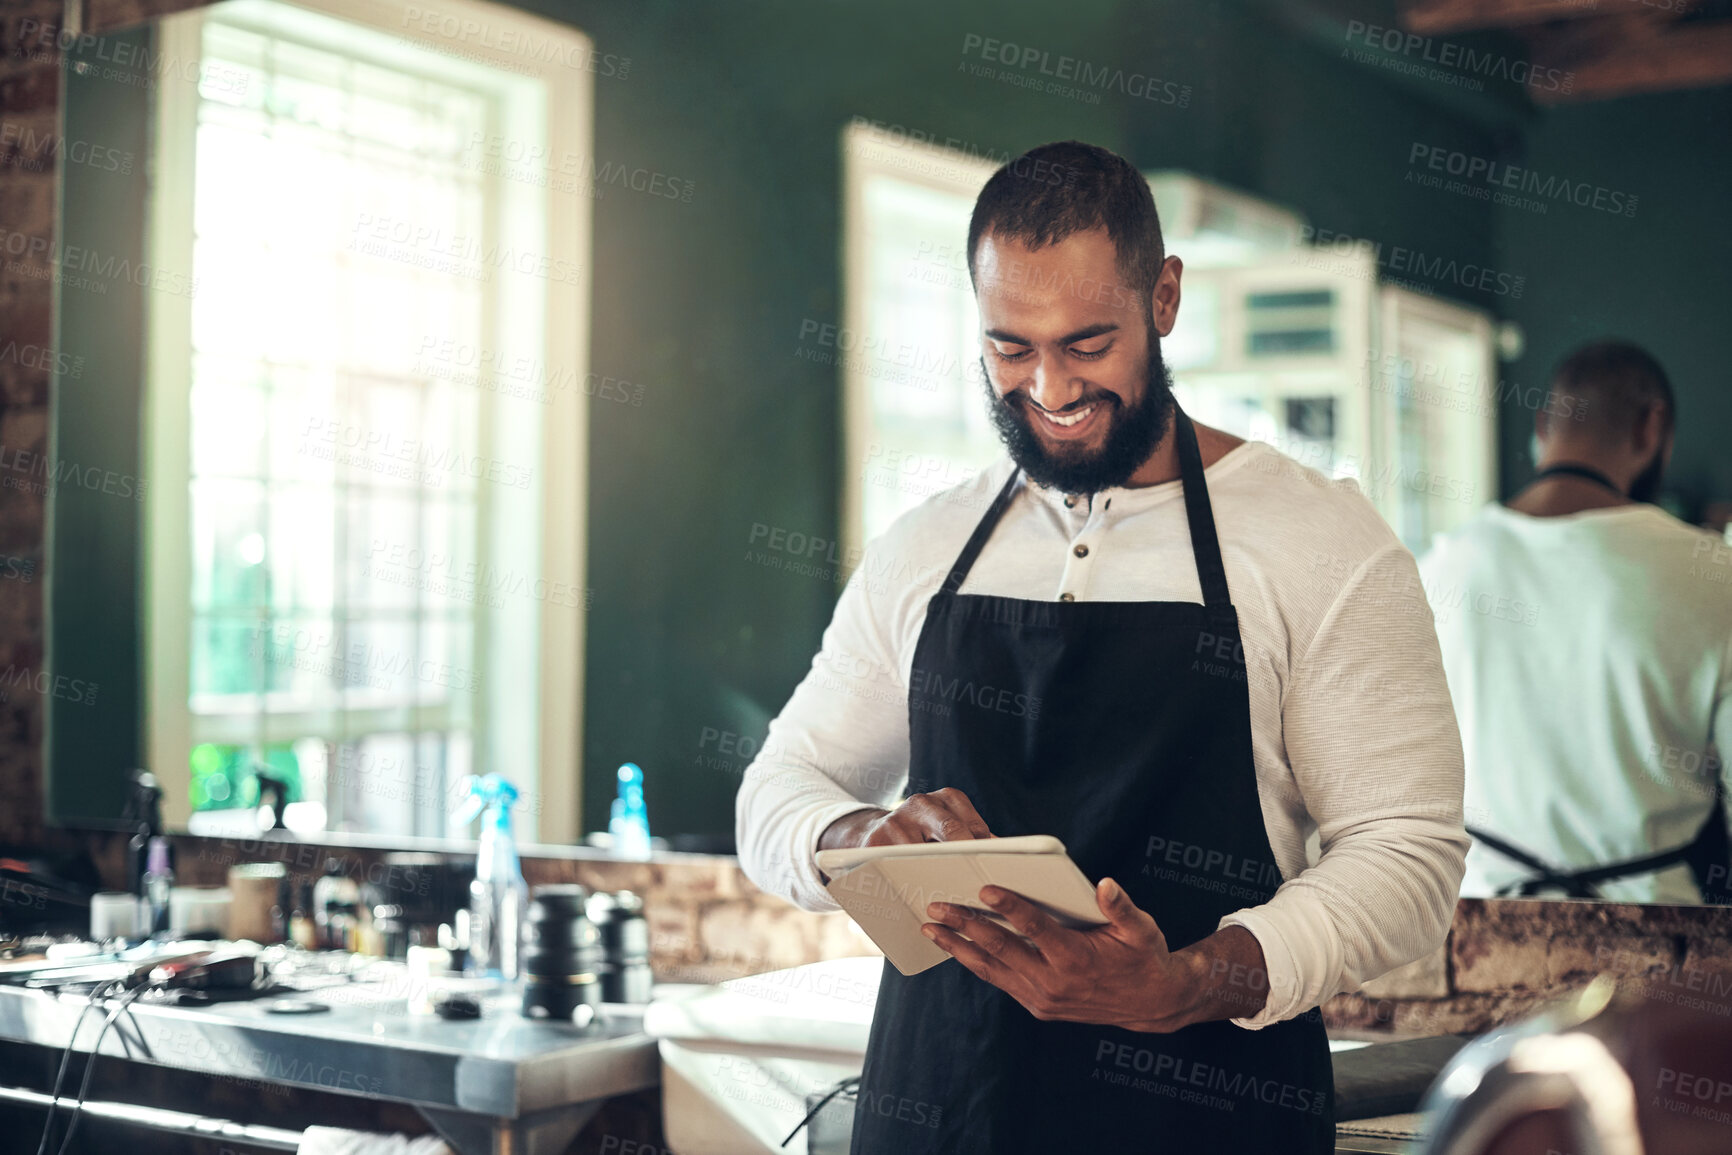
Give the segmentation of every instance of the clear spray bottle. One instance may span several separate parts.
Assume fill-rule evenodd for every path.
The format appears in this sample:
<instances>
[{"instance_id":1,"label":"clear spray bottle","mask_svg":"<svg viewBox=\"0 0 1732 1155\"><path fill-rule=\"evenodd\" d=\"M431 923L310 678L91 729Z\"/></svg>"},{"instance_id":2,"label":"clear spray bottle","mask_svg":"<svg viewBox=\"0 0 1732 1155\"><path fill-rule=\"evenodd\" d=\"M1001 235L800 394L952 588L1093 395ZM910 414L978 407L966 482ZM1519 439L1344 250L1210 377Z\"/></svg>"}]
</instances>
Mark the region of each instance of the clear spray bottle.
<instances>
[{"instance_id":1,"label":"clear spray bottle","mask_svg":"<svg viewBox=\"0 0 1732 1155\"><path fill-rule=\"evenodd\" d=\"M616 798L612 805L609 827L613 855L623 858L645 860L651 858L652 846L644 792L644 772L636 763L628 762L620 766L617 772L618 786Z\"/></svg>"},{"instance_id":2,"label":"clear spray bottle","mask_svg":"<svg viewBox=\"0 0 1732 1155\"><path fill-rule=\"evenodd\" d=\"M510 812L518 797L518 790L495 772L482 776L466 776L462 784L470 795L456 816L465 823L485 810L480 833L475 877L471 886L467 972L473 975L514 982L521 974L521 934L529 894L522 874L512 831Z\"/></svg>"}]
</instances>

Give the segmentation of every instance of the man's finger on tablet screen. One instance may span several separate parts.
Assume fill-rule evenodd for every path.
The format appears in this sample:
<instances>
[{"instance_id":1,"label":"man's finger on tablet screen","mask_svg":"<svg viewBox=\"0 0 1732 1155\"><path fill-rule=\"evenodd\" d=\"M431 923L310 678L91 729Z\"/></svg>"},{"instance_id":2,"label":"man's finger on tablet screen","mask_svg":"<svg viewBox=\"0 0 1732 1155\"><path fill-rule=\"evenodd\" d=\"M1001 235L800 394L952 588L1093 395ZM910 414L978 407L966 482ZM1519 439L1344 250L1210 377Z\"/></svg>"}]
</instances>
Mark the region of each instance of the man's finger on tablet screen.
<instances>
[{"instance_id":1,"label":"man's finger on tablet screen","mask_svg":"<svg viewBox=\"0 0 1732 1155\"><path fill-rule=\"evenodd\" d=\"M941 791L929 794L919 794L910 798L904 805L910 815L921 827L927 840L946 842L951 841L971 840L977 836L971 828L965 815L951 806L951 800Z\"/></svg>"},{"instance_id":2,"label":"man's finger on tablet screen","mask_svg":"<svg viewBox=\"0 0 1732 1155\"><path fill-rule=\"evenodd\" d=\"M952 787L945 787L934 793L934 797L942 800L946 806L962 820L972 837L978 838L992 837L990 829L966 794L960 790Z\"/></svg>"},{"instance_id":3,"label":"man's finger on tablet screen","mask_svg":"<svg viewBox=\"0 0 1732 1155\"><path fill-rule=\"evenodd\" d=\"M911 811L906 803L876 824L868 841L868 845L893 845L919 843L929 840L927 828L916 812Z\"/></svg>"}]
</instances>

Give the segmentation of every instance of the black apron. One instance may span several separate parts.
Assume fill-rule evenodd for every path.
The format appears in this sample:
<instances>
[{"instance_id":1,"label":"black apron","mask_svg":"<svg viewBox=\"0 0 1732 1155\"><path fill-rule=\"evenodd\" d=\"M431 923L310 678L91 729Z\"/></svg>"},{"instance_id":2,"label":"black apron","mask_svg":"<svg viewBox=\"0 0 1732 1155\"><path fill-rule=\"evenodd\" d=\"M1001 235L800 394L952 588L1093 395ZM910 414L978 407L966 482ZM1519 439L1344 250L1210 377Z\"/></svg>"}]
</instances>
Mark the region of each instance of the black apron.
<instances>
[{"instance_id":1,"label":"black apron","mask_svg":"<svg viewBox=\"0 0 1732 1155\"><path fill-rule=\"evenodd\" d=\"M1497 896L1536 897L1555 890L1572 899L1605 900L1597 888L1599 883L1657 872L1681 863L1690 865L1705 905L1728 905L1732 898L1727 886L1728 863L1732 858L1721 783L1716 782L1707 818L1691 842L1669 850L1585 868L1565 868L1553 866L1514 842L1473 825L1465 827L1470 836L1489 848L1527 868L1532 873L1498 888Z\"/></svg>"},{"instance_id":2,"label":"black apron","mask_svg":"<svg viewBox=\"0 0 1732 1155\"><path fill-rule=\"evenodd\" d=\"M1266 835L1253 762L1246 670L1193 428L1175 405L1174 423L1191 543L1205 602L1049 602L957 593L1012 496L1019 473L1014 470L929 605L910 680L910 794L952 786L966 793L996 835L1055 834L1092 882L1110 874L1154 918L1175 951L1213 934L1222 915L1267 901L1281 882ZM1260 1152L1326 1155L1334 1150L1333 1072L1319 1010L1253 1032L1222 1020L1159 1035L1091 1024L1044 1022L953 959L908 978L885 963L855 1113L853 1155L914 1155L918 1152Z\"/></svg>"}]
</instances>

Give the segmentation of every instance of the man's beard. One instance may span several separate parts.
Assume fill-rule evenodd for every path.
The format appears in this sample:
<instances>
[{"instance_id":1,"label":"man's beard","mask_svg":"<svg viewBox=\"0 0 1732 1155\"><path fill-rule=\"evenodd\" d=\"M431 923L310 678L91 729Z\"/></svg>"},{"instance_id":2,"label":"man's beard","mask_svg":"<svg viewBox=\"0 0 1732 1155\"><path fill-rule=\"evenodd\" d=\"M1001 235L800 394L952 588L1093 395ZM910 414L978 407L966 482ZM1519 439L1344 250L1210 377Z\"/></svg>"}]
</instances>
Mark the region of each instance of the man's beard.
<instances>
[{"instance_id":1,"label":"man's beard","mask_svg":"<svg viewBox=\"0 0 1732 1155\"><path fill-rule=\"evenodd\" d=\"M1124 484L1149 457L1168 431L1173 410L1172 377L1161 355L1158 339L1152 333L1145 388L1140 399L1127 410L1116 395L1104 392L1084 398L1084 402L1110 406L1111 412L1102 415L1109 423L1105 442L1097 451L1076 451L1068 444L1055 453L1043 444L1030 422L1043 419L1025 412L1032 403L1023 393L1016 392L1000 397L987 374L983 356L980 364L990 418L1014 462L1038 485L1074 495L1090 494Z\"/></svg>"}]
</instances>

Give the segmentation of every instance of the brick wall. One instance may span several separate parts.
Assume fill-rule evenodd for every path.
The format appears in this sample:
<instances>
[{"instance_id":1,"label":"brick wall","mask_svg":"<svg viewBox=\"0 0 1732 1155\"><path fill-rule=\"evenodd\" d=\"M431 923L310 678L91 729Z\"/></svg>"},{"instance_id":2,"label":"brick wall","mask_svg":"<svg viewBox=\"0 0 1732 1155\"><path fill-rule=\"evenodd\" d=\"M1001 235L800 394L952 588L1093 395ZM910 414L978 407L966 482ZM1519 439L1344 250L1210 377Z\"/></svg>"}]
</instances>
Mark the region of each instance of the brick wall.
<instances>
[{"instance_id":1,"label":"brick wall","mask_svg":"<svg viewBox=\"0 0 1732 1155\"><path fill-rule=\"evenodd\" d=\"M1732 908L1643 906L1599 903L1465 899L1459 903L1446 943L1434 954L1367 984L1361 992L1329 999L1322 1010L1328 1026L1344 1033L1408 1037L1484 1030L1524 1016L1552 999L1580 989L1601 973L1619 976L1628 989L1669 1005L1686 1005L1694 995L1732 995ZM673 854L652 863L624 862L572 851L572 856L523 858L524 873L531 885L570 881L605 890L631 889L644 897L651 928L653 969L665 981L710 982L827 959L879 953L845 915L806 913L758 890L729 858ZM178 840L178 876L191 885L220 885L235 862L281 860L296 874L315 876L330 853L350 858L363 870L381 860L379 852L191 838ZM123 877L123 860L112 851L104 864L105 877Z\"/></svg>"},{"instance_id":2,"label":"brick wall","mask_svg":"<svg viewBox=\"0 0 1732 1155\"><path fill-rule=\"evenodd\" d=\"M53 141L59 100L59 54L41 49L35 37L37 28L59 26L61 5L50 0L16 0L0 16L0 125L9 130L0 142L0 248L0 317L6 318L0 346L0 449L8 455L46 452L54 293L48 262L15 252L26 238L54 238L56 173L52 149L25 149L21 140ZM0 596L0 665L39 670L44 656L43 590L45 497L31 488L0 487L0 554L20 562L1 567ZM0 841L33 845L41 839L43 708L38 696L18 691L0 703Z\"/></svg>"},{"instance_id":3,"label":"brick wall","mask_svg":"<svg viewBox=\"0 0 1732 1155\"><path fill-rule=\"evenodd\" d=\"M692 855L666 855L653 862L623 861L576 849L553 856L524 855L521 866L530 885L573 882L601 890L630 890L643 897L651 935L652 969L664 981L711 982L794 966L821 959L876 954L876 948L845 915L808 913L755 888L732 858ZM295 879L313 880L331 856L346 859L358 877L382 878L382 852L253 839L175 838L177 884L223 886L230 866L249 861L281 861ZM118 836L94 840L105 884L119 887L125 880L124 846Z\"/></svg>"},{"instance_id":4,"label":"brick wall","mask_svg":"<svg viewBox=\"0 0 1732 1155\"><path fill-rule=\"evenodd\" d=\"M1339 996L1324 1005L1325 1020L1338 1029L1416 1035L1481 1031L1526 1015L1547 1001L1581 988L1602 972L1620 977L1623 988L1664 1004L1685 1005L1698 994L1723 998L1732 988L1732 908L1646 906L1604 903L1461 899L1445 946L1438 953L1371 983L1360 994Z\"/></svg>"}]
</instances>

